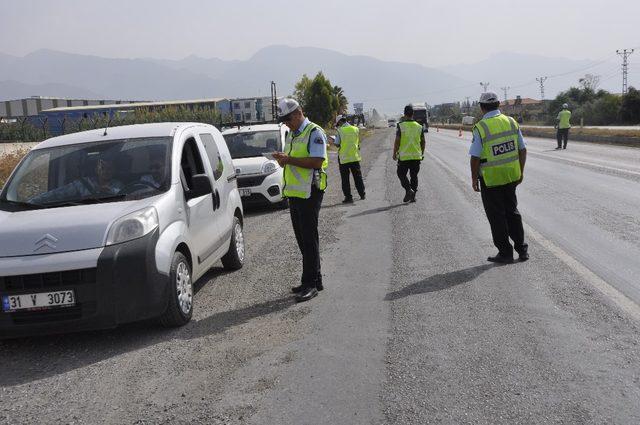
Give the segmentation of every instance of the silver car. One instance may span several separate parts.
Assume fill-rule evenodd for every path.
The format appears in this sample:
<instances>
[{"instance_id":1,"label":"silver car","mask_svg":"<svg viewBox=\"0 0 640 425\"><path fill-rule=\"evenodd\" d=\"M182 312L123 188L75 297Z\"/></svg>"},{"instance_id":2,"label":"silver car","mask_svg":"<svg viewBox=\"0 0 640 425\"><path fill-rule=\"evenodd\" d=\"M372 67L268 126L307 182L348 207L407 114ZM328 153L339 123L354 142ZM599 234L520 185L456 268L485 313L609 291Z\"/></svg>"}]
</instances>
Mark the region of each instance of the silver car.
<instances>
[{"instance_id":1,"label":"silver car","mask_svg":"<svg viewBox=\"0 0 640 425\"><path fill-rule=\"evenodd\" d=\"M128 126L77 133L49 139L36 146L16 168L0 194L0 336L6 337L112 327L122 323L154 318L168 326L180 326L190 321L193 311L194 281L203 275L220 259L226 269L240 269L244 262L243 211L231 157L222 135L213 126L197 123L160 123Z\"/></svg>"}]
</instances>

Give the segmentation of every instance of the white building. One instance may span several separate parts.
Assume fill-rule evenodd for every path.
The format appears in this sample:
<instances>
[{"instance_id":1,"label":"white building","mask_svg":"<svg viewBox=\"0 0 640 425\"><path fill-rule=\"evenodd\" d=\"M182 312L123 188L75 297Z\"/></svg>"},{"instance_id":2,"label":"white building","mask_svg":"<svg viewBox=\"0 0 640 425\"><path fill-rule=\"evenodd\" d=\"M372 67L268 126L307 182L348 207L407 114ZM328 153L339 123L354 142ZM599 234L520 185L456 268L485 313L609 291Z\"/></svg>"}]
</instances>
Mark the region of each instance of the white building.
<instances>
[{"instance_id":1,"label":"white building","mask_svg":"<svg viewBox=\"0 0 640 425\"><path fill-rule=\"evenodd\" d=\"M234 122L252 122L271 121L274 119L272 111L271 97L257 97L255 98L243 98L231 99L231 117Z\"/></svg>"},{"instance_id":2,"label":"white building","mask_svg":"<svg viewBox=\"0 0 640 425\"><path fill-rule=\"evenodd\" d=\"M0 101L0 118L7 119L13 119L39 115L41 111L54 108L63 107L69 107L116 104L127 103L135 103L138 101L120 100L98 100L76 99L71 99L50 97L32 96L33 97L14 100Z\"/></svg>"}]
</instances>

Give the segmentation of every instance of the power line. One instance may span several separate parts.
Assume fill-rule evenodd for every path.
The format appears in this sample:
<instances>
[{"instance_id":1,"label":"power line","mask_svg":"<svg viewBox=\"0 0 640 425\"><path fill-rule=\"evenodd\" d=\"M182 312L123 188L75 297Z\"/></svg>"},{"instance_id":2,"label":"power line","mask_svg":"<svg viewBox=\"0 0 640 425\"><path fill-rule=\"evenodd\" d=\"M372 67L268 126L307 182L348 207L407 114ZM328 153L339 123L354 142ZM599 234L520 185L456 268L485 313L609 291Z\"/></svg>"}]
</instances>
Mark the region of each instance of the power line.
<instances>
[{"instance_id":1,"label":"power line","mask_svg":"<svg viewBox=\"0 0 640 425\"><path fill-rule=\"evenodd\" d=\"M540 86L541 100L543 100L545 99L544 86L544 82L549 78L546 76L543 76L536 78L536 81L539 82Z\"/></svg>"},{"instance_id":2,"label":"power line","mask_svg":"<svg viewBox=\"0 0 640 425\"><path fill-rule=\"evenodd\" d=\"M483 87L483 93L486 93L487 91L487 89L490 84L489 82L482 82L478 83Z\"/></svg>"},{"instance_id":3,"label":"power line","mask_svg":"<svg viewBox=\"0 0 640 425\"><path fill-rule=\"evenodd\" d=\"M623 58L622 67L622 74L623 78L622 85L622 93L623 95L627 94L628 86L628 57L634 52L634 48L630 49L616 50L616 54L619 55Z\"/></svg>"},{"instance_id":4,"label":"power line","mask_svg":"<svg viewBox=\"0 0 640 425\"><path fill-rule=\"evenodd\" d=\"M504 87L501 87L501 89L504 93L505 104L507 102L508 98L508 90L511 88L508 86Z\"/></svg>"}]
</instances>

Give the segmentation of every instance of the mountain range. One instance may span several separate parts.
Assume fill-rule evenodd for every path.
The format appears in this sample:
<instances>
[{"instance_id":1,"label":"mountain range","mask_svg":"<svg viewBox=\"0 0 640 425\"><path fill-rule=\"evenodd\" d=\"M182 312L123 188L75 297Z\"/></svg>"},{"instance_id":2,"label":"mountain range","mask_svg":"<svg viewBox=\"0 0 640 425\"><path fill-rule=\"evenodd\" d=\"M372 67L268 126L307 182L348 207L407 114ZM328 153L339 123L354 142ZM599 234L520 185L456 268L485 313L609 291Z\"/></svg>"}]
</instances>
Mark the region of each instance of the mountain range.
<instances>
[{"instance_id":1,"label":"mountain range","mask_svg":"<svg viewBox=\"0 0 640 425\"><path fill-rule=\"evenodd\" d=\"M279 95L291 94L296 81L304 74L312 76L321 70L336 85L342 86L350 102L364 102L366 107L373 107L386 112L399 112L404 104L413 101L425 101L431 104L477 97L482 92L478 81L490 81L489 88L502 96L500 86L513 85L509 95L539 98L539 89L535 81L535 76L568 73L548 80L546 93L548 98L576 83L581 71L597 73L600 69L608 69L611 64L582 61L509 53L501 53L478 63L431 68L416 64L384 61L366 56L355 56L318 48L279 46L270 46L260 50L249 59L229 61L215 58L203 58L191 55L179 60L156 59L152 58L123 59L74 54L42 49L20 57L0 53L0 101L34 95L67 97L151 100L188 99L220 97L266 96L270 94L270 81L276 81Z\"/></svg>"}]
</instances>

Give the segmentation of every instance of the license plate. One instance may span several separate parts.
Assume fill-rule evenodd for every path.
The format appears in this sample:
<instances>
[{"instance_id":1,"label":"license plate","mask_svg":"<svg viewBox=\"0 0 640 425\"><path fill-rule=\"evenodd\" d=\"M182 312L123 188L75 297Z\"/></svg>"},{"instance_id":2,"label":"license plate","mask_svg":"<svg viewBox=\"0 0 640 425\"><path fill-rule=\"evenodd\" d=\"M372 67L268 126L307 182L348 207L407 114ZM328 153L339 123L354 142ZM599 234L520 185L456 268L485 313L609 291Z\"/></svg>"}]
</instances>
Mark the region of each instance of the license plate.
<instances>
[{"instance_id":1,"label":"license plate","mask_svg":"<svg viewBox=\"0 0 640 425\"><path fill-rule=\"evenodd\" d=\"M243 197L247 197L251 196L252 193L251 189L240 189L240 195Z\"/></svg>"},{"instance_id":2,"label":"license plate","mask_svg":"<svg viewBox=\"0 0 640 425\"><path fill-rule=\"evenodd\" d=\"M73 290L41 293L16 295L4 295L2 298L2 305L3 311L8 313L23 310L39 310L52 308L73 306L76 302L75 295Z\"/></svg>"}]
</instances>

